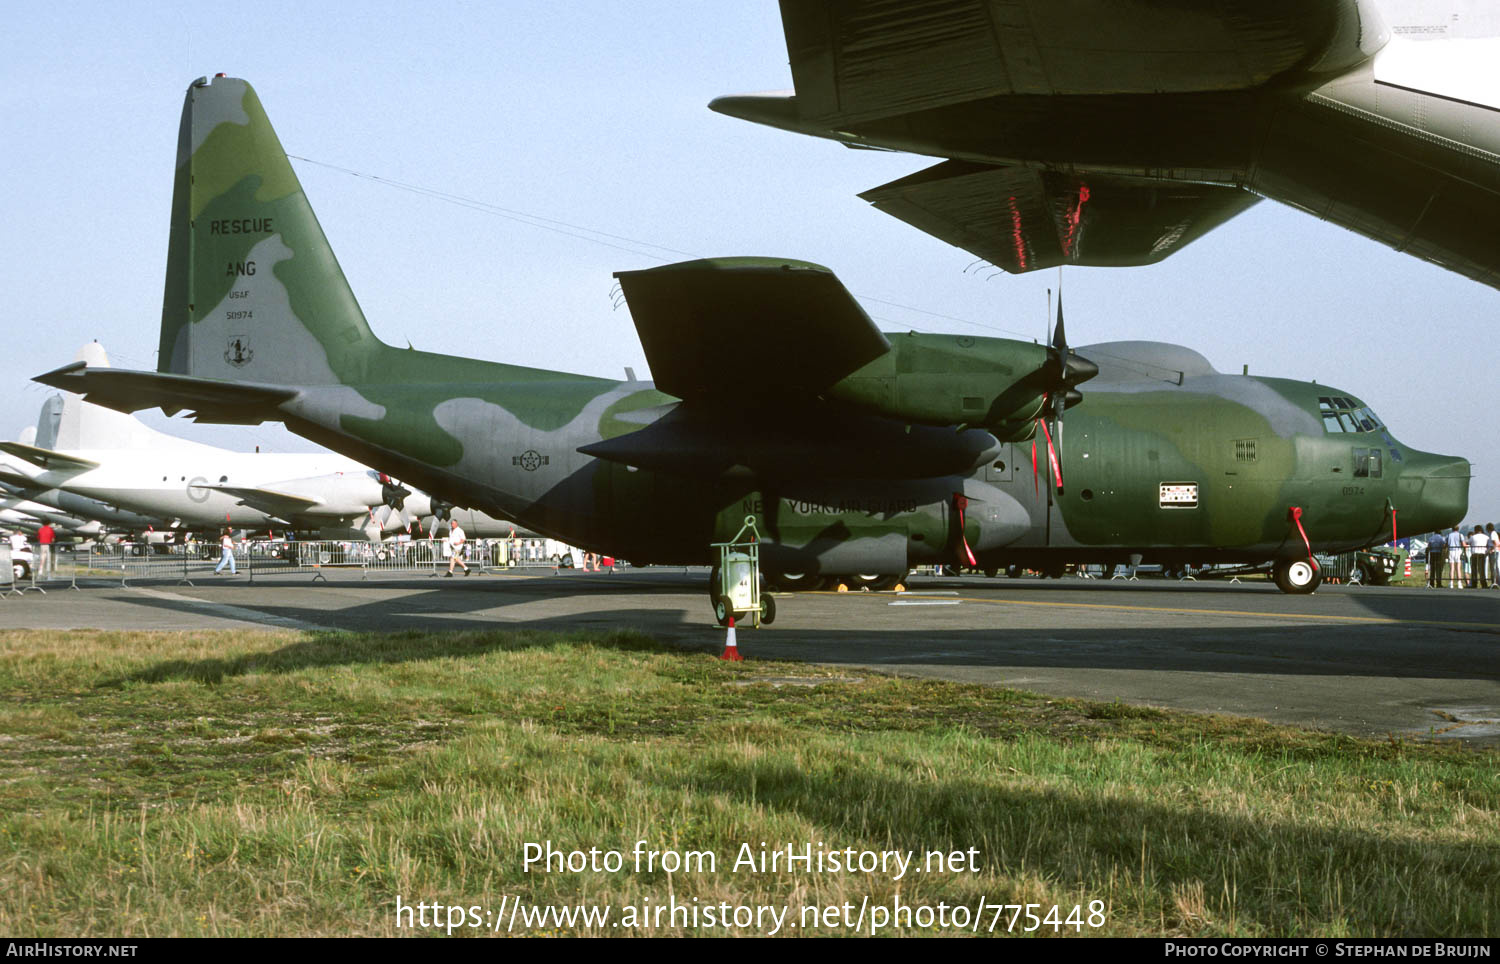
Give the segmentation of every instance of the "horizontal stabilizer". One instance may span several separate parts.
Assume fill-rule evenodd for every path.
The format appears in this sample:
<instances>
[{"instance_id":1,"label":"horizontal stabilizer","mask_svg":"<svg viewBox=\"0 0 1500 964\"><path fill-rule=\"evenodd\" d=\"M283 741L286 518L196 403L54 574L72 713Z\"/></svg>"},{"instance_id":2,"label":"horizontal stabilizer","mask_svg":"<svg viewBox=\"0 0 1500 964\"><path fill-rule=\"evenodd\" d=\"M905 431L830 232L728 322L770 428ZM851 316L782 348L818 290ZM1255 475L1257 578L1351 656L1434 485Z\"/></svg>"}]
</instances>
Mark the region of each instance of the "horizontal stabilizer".
<instances>
[{"instance_id":1,"label":"horizontal stabilizer","mask_svg":"<svg viewBox=\"0 0 1500 964\"><path fill-rule=\"evenodd\" d=\"M683 399L745 400L815 395L890 349L889 342L830 270L807 262L762 258L732 258L694 261L617 274L658 389Z\"/></svg>"},{"instance_id":2,"label":"horizontal stabilizer","mask_svg":"<svg viewBox=\"0 0 1500 964\"><path fill-rule=\"evenodd\" d=\"M0 450L47 470L79 470L95 468L99 463L52 450L16 442L0 442Z\"/></svg>"},{"instance_id":3,"label":"horizontal stabilizer","mask_svg":"<svg viewBox=\"0 0 1500 964\"><path fill-rule=\"evenodd\" d=\"M1014 166L997 166L950 160L860 195L889 214L1014 274L1066 264L1094 266L1134 266L1156 263L1256 203L1257 196L1234 187L1103 175L1071 174Z\"/></svg>"},{"instance_id":4,"label":"horizontal stabilizer","mask_svg":"<svg viewBox=\"0 0 1500 964\"><path fill-rule=\"evenodd\" d=\"M301 496L263 488L239 486L223 484L209 484L201 487L226 493L239 499L241 504L273 516L283 519L317 508L320 504L317 500Z\"/></svg>"},{"instance_id":5,"label":"horizontal stabilizer","mask_svg":"<svg viewBox=\"0 0 1500 964\"><path fill-rule=\"evenodd\" d=\"M90 367L83 363L75 363L33 378L37 382L83 396L87 401L123 412L159 407L169 415L188 410L196 421L231 424L254 424L277 419L276 407L297 395L297 388L236 383L190 376Z\"/></svg>"}]
</instances>

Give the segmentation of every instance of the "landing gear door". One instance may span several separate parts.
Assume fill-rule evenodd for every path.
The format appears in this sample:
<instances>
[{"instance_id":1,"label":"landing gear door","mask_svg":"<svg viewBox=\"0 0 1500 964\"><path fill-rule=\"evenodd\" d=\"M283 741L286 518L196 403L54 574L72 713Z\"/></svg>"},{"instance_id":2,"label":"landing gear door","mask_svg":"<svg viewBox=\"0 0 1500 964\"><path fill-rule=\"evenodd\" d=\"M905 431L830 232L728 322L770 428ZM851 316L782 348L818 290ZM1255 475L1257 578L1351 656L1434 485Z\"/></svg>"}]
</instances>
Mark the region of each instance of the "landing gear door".
<instances>
[{"instance_id":1,"label":"landing gear door","mask_svg":"<svg viewBox=\"0 0 1500 964\"><path fill-rule=\"evenodd\" d=\"M1008 483L1013 480L1015 471L1014 464L1015 446L1010 443L1004 443L998 453L992 461L985 466L984 473L984 481L995 483Z\"/></svg>"}]
</instances>

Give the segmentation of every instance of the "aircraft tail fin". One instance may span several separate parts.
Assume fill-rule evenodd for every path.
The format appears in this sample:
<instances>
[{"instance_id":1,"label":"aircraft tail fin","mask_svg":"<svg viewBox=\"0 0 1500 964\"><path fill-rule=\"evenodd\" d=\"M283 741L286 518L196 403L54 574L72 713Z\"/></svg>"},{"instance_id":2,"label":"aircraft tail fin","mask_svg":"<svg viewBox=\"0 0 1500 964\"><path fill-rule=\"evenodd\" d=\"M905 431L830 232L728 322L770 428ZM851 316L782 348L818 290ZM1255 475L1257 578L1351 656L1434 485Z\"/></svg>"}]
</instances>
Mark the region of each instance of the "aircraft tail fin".
<instances>
[{"instance_id":1,"label":"aircraft tail fin","mask_svg":"<svg viewBox=\"0 0 1500 964\"><path fill-rule=\"evenodd\" d=\"M160 373L268 384L324 385L365 381L382 346L370 329L253 88L244 80L221 75L197 80L188 88L180 126L158 362Z\"/></svg>"}]
</instances>

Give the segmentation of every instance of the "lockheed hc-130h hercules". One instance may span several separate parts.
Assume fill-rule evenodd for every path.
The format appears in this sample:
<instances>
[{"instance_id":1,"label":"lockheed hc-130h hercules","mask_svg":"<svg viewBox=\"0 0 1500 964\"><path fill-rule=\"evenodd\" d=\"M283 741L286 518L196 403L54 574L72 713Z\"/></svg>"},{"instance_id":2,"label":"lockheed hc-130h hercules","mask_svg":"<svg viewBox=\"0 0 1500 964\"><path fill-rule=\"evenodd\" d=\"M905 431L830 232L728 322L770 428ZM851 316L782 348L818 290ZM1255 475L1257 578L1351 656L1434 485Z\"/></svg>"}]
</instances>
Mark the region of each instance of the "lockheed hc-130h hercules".
<instances>
[{"instance_id":1,"label":"lockheed hc-130h hercules","mask_svg":"<svg viewBox=\"0 0 1500 964\"><path fill-rule=\"evenodd\" d=\"M455 502L510 518L544 534L641 563L700 564L752 514L762 535L760 558L773 582L804 585L833 574L895 579L922 563L1054 568L1066 562L1122 561L1134 554L1166 563L1273 562L1282 589L1308 592L1320 579L1310 554L1369 546L1391 538L1393 525L1417 533L1458 522L1466 509L1469 467L1465 460L1420 453L1398 442L1360 400L1346 391L1292 381L1217 373L1191 349L1148 343L1114 343L1070 351L1059 322L1054 343L880 331L827 268L794 260L743 258L696 261L618 274L656 382L611 380L396 348L378 341L366 321L252 88L223 76L190 85L181 124L157 373L66 366L37 379L123 411L156 406L217 422L282 421L293 431Z\"/></svg>"}]
</instances>

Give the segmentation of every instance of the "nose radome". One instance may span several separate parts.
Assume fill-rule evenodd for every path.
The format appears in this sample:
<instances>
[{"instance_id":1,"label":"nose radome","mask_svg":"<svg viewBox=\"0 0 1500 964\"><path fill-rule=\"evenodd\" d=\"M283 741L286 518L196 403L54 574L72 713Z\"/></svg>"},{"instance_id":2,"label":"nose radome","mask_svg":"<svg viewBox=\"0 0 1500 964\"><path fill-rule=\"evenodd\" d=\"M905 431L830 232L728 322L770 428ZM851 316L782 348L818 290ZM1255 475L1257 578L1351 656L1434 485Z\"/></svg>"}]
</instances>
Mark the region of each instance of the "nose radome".
<instances>
[{"instance_id":1,"label":"nose radome","mask_svg":"<svg viewBox=\"0 0 1500 964\"><path fill-rule=\"evenodd\" d=\"M1419 453L1409 453L1402 479L1401 489L1404 494L1410 491L1416 503L1411 506L1399 505L1403 527L1409 532L1424 532L1440 530L1459 524L1467 513L1471 466L1468 460L1458 457Z\"/></svg>"}]
</instances>

